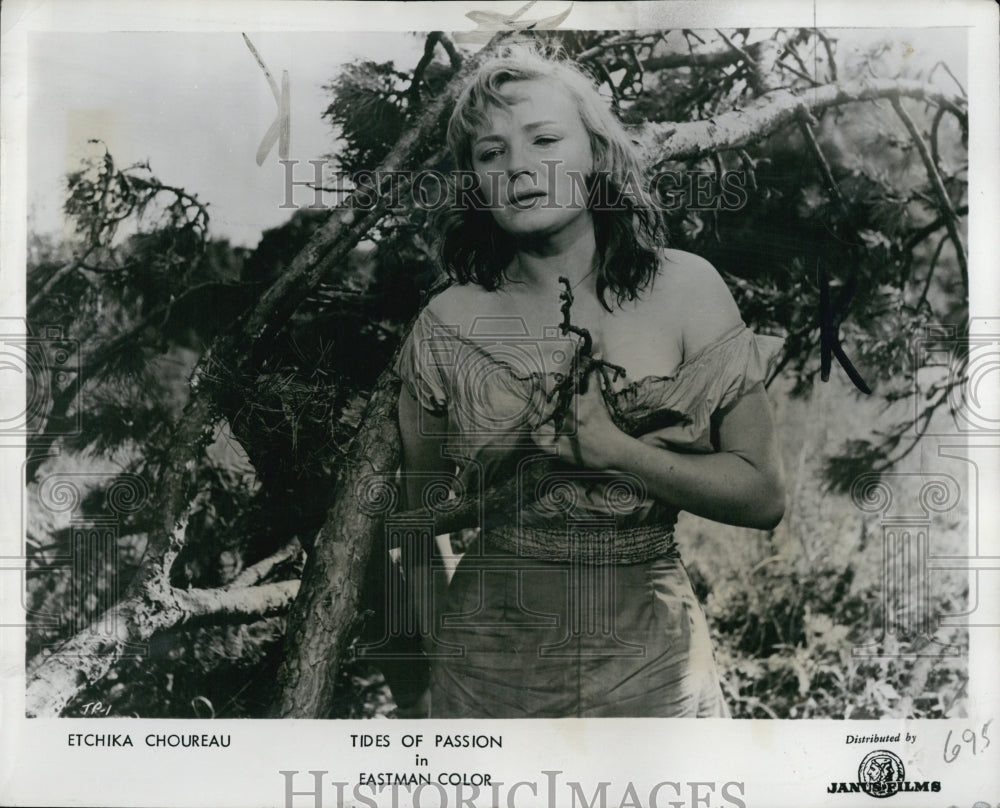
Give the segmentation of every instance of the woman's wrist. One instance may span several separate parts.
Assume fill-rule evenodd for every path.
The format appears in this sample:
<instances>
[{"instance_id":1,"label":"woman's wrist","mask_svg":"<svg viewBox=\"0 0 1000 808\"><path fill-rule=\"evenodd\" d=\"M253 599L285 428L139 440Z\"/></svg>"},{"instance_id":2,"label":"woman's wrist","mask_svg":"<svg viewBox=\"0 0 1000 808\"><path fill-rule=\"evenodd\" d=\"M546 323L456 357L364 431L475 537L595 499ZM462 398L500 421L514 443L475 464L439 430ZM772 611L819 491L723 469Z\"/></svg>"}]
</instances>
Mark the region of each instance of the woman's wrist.
<instances>
[{"instance_id":1,"label":"woman's wrist","mask_svg":"<svg viewBox=\"0 0 1000 808\"><path fill-rule=\"evenodd\" d=\"M638 441L616 427L608 431L604 440L600 441L595 449L594 467L602 469L612 469L625 470L631 454L635 449Z\"/></svg>"}]
</instances>

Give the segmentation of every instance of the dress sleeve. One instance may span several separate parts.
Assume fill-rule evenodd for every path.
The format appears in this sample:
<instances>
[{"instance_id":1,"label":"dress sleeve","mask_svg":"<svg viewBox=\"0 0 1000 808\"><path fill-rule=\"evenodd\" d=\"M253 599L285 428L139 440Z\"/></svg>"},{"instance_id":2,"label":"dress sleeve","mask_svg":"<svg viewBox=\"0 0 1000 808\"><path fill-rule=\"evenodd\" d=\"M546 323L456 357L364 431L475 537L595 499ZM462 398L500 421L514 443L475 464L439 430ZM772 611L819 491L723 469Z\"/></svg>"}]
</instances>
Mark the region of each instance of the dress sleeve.
<instances>
[{"instance_id":1,"label":"dress sleeve","mask_svg":"<svg viewBox=\"0 0 1000 808\"><path fill-rule=\"evenodd\" d=\"M425 310L419 314L401 348L394 368L403 383L424 409L436 416L443 416L447 411L450 385L446 370L449 365L447 352L454 349L428 316Z\"/></svg>"},{"instance_id":2,"label":"dress sleeve","mask_svg":"<svg viewBox=\"0 0 1000 808\"><path fill-rule=\"evenodd\" d=\"M781 354L784 342L782 337L759 335L744 327L715 354L714 360L713 389L708 398L716 402L714 411L724 410L731 406L757 384L765 380Z\"/></svg>"}]
</instances>

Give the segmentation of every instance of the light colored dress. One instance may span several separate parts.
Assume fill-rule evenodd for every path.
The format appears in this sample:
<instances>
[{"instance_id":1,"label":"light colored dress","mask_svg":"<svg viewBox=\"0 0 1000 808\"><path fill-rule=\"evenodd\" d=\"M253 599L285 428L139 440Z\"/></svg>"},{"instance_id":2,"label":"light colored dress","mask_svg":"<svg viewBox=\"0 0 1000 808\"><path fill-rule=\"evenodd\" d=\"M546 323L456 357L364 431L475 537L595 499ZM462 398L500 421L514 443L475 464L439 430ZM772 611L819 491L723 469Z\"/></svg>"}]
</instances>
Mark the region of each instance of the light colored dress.
<instances>
[{"instance_id":1,"label":"light colored dress","mask_svg":"<svg viewBox=\"0 0 1000 808\"><path fill-rule=\"evenodd\" d=\"M509 514L484 518L478 541L464 554L447 591L446 606L433 622L431 708L433 717L691 716L728 716L711 650L708 627L674 543L675 508L648 496L639 478L618 472L591 472L548 457L531 441L531 431L556 404L546 396L558 379L543 370L545 350L560 346L529 339L518 322L493 320L473 334L464 334L425 309L419 316L397 359L396 371L425 411L446 419L444 443L457 465L460 495L479 492L515 476L523 481L524 498ZM779 337L757 336L742 323L683 362L673 375L629 380L613 395L627 431L649 445L685 452L712 452L712 416L728 407L766 376L783 345Z\"/></svg>"}]
</instances>

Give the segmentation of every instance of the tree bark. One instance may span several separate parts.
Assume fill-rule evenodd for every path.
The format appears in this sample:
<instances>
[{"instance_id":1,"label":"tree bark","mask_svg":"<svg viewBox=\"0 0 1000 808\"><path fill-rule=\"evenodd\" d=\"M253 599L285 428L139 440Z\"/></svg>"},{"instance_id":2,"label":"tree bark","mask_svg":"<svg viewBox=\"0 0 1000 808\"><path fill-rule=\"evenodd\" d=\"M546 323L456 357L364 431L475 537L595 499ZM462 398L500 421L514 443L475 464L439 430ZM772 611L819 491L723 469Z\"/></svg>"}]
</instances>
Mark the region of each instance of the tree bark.
<instances>
[{"instance_id":1,"label":"tree bark","mask_svg":"<svg viewBox=\"0 0 1000 808\"><path fill-rule=\"evenodd\" d=\"M374 540L384 523L383 515L364 512L358 490L383 473L395 471L400 459L400 439L397 421L399 381L391 367L380 375L337 483L334 501L308 558L303 575L301 593L290 612L286 634L287 649L278 676L279 696L271 712L274 717L327 717L332 703L337 670L350 637L350 628L355 621L362 580Z\"/></svg>"}]
</instances>

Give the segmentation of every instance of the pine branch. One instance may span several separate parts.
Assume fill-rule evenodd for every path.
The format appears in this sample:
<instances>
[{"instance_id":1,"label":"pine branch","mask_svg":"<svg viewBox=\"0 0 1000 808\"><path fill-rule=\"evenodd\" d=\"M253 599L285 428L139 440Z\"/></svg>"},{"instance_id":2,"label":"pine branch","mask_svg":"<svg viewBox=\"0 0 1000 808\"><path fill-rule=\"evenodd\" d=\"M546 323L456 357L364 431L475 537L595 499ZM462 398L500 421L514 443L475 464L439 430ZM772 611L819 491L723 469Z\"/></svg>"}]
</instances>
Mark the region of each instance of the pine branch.
<instances>
[{"instance_id":1,"label":"pine branch","mask_svg":"<svg viewBox=\"0 0 1000 808\"><path fill-rule=\"evenodd\" d=\"M412 73L409 87L407 89L406 93L410 100L410 102L415 104L419 99L419 88L425 71L433 59L435 48L442 36L442 32L436 31L432 31L428 35L425 41L424 51Z\"/></svg>"},{"instance_id":2,"label":"pine branch","mask_svg":"<svg viewBox=\"0 0 1000 808\"><path fill-rule=\"evenodd\" d=\"M78 257L62 266L47 279L39 290L27 301L26 310L30 316L61 281L81 268L86 266L86 261L95 249L97 245L91 245Z\"/></svg>"}]
</instances>

